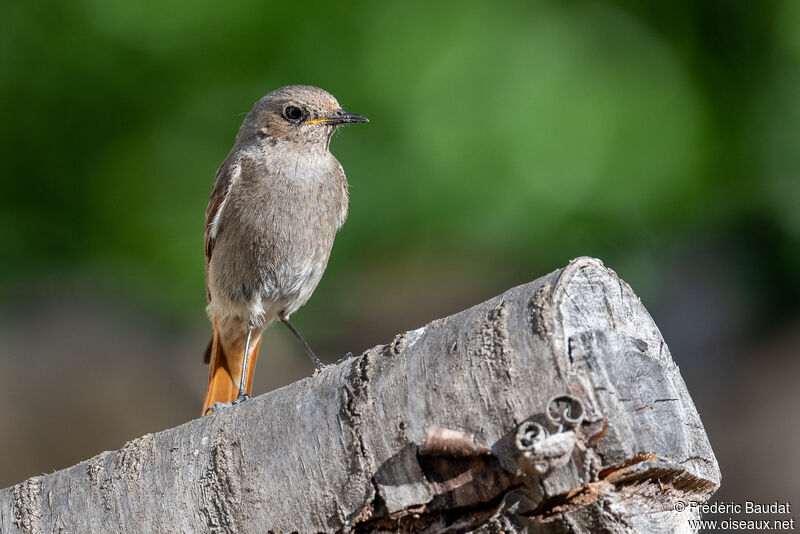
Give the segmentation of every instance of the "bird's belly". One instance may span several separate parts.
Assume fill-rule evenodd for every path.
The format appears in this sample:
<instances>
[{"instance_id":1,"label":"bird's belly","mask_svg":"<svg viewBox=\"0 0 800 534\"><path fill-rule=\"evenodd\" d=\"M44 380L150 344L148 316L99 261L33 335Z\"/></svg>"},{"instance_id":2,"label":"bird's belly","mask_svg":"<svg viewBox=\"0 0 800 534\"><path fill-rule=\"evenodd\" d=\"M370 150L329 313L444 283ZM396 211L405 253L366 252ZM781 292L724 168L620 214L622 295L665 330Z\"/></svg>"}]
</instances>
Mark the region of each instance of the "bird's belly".
<instances>
[{"instance_id":1,"label":"bird's belly","mask_svg":"<svg viewBox=\"0 0 800 534\"><path fill-rule=\"evenodd\" d=\"M317 235L315 240L307 243L297 239L260 239L252 234L248 240L237 236L222 237L217 244L209 266L209 289L211 296L208 312L213 317L234 316L260 324L268 324L281 315L289 316L308 300L319 282L326 267L333 239L327 240L322 236Z\"/></svg>"}]
</instances>

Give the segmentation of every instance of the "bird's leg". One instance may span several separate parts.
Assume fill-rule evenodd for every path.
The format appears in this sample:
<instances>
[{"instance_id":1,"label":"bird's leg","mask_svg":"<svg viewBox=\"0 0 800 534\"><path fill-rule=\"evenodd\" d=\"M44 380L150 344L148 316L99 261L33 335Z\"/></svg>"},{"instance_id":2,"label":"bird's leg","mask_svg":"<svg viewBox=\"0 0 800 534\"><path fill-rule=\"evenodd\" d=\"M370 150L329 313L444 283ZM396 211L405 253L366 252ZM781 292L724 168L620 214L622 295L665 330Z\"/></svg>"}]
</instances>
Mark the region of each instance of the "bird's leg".
<instances>
[{"instance_id":1,"label":"bird's leg","mask_svg":"<svg viewBox=\"0 0 800 534\"><path fill-rule=\"evenodd\" d=\"M326 366L322 362L315 354L309 345L298 331L285 316L280 316L280 320L286 325L295 336L302 345L310 358L314 364L317 370L320 370Z\"/></svg>"},{"instance_id":2,"label":"bird's leg","mask_svg":"<svg viewBox=\"0 0 800 534\"><path fill-rule=\"evenodd\" d=\"M245 346L245 350L243 358L241 376L238 394L236 399L231 402L216 402L207 408L204 414L213 413L227 406L232 406L237 405L251 397L246 392L246 383L247 369L249 362L250 343L253 329L251 324L248 329Z\"/></svg>"},{"instance_id":3,"label":"bird's leg","mask_svg":"<svg viewBox=\"0 0 800 534\"><path fill-rule=\"evenodd\" d=\"M246 392L246 382L247 370L249 362L249 357L251 338L253 327L251 324L248 329L245 346L239 389L237 397L233 402L234 406L249 398L249 396Z\"/></svg>"}]
</instances>

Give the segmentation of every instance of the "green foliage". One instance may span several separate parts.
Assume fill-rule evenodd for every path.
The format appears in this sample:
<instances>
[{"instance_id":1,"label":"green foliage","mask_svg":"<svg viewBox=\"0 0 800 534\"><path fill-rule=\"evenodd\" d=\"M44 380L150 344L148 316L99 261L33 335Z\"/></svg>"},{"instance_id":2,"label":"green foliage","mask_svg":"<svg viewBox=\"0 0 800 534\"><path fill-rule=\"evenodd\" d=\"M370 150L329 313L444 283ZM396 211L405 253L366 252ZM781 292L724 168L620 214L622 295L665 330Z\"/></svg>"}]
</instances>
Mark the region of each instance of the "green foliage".
<instances>
[{"instance_id":1,"label":"green foliage","mask_svg":"<svg viewBox=\"0 0 800 534\"><path fill-rule=\"evenodd\" d=\"M8 4L0 26L2 197L0 201L0 278L7 287L34 273L62 270L84 272L137 288L147 287L181 310L202 310L202 232L204 209L214 172L229 150L241 120L254 101L273 88L290 83L316 84L335 94L346 108L369 116L372 124L340 133L332 144L351 181L351 218L338 238L328 278L363 267L365 257L389 263L397 253L435 256L445 248L459 261L511 262L536 275L584 253L631 265L631 278L647 279L645 266L655 250L679 245L710 229L727 235L754 221L777 238L765 245L742 244L781 264L780 271L800 274L799 154L800 90L800 10L795 2L681 2L645 7L628 2L417 2L291 3L247 2L103 2L99 0L56 0Z\"/></svg>"}]
</instances>

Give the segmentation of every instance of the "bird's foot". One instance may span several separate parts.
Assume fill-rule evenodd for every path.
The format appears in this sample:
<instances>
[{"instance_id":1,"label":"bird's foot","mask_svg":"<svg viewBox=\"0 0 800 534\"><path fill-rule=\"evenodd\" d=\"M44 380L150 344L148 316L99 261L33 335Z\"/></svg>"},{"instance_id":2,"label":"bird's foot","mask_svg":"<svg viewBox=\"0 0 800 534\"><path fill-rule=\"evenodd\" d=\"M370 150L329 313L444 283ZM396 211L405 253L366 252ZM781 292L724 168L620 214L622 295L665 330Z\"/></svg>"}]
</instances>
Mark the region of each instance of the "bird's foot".
<instances>
[{"instance_id":1,"label":"bird's foot","mask_svg":"<svg viewBox=\"0 0 800 534\"><path fill-rule=\"evenodd\" d=\"M345 355L335 362L335 364L338 364L344 361L353 357L354 356L352 352L347 352Z\"/></svg>"},{"instance_id":2,"label":"bird's foot","mask_svg":"<svg viewBox=\"0 0 800 534\"><path fill-rule=\"evenodd\" d=\"M232 405L237 405L251 398L249 394L245 393L243 393L238 395L236 399L232 401Z\"/></svg>"},{"instance_id":3,"label":"bird's foot","mask_svg":"<svg viewBox=\"0 0 800 534\"><path fill-rule=\"evenodd\" d=\"M235 406L251 398L247 393L239 395L234 401L228 402L216 402L206 410L205 414L211 413L215 413L221 409L232 406Z\"/></svg>"}]
</instances>

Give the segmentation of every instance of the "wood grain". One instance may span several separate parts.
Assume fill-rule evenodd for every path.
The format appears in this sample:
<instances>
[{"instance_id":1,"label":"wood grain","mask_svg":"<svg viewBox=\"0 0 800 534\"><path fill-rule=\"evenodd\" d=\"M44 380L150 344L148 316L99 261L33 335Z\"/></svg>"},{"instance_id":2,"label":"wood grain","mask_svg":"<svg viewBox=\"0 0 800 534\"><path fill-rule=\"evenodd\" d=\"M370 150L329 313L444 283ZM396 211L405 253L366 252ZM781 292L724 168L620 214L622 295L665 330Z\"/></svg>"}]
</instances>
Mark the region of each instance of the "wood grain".
<instances>
[{"instance_id":1,"label":"wood grain","mask_svg":"<svg viewBox=\"0 0 800 534\"><path fill-rule=\"evenodd\" d=\"M234 407L156 434L147 435L64 470L32 478L0 492L0 529L3 533L96 532L202 532L225 533L306 532L692 532L688 520L698 516L691 508L675 511L676 501L706 501L720 484L720 472L697 411L657 327L630 287L597 259L578 258L564 268L462 312L399 335L390 342L325 368L322 372ZM566 408L576 421L558 421Z\"/></svg>"}]
</instances>

